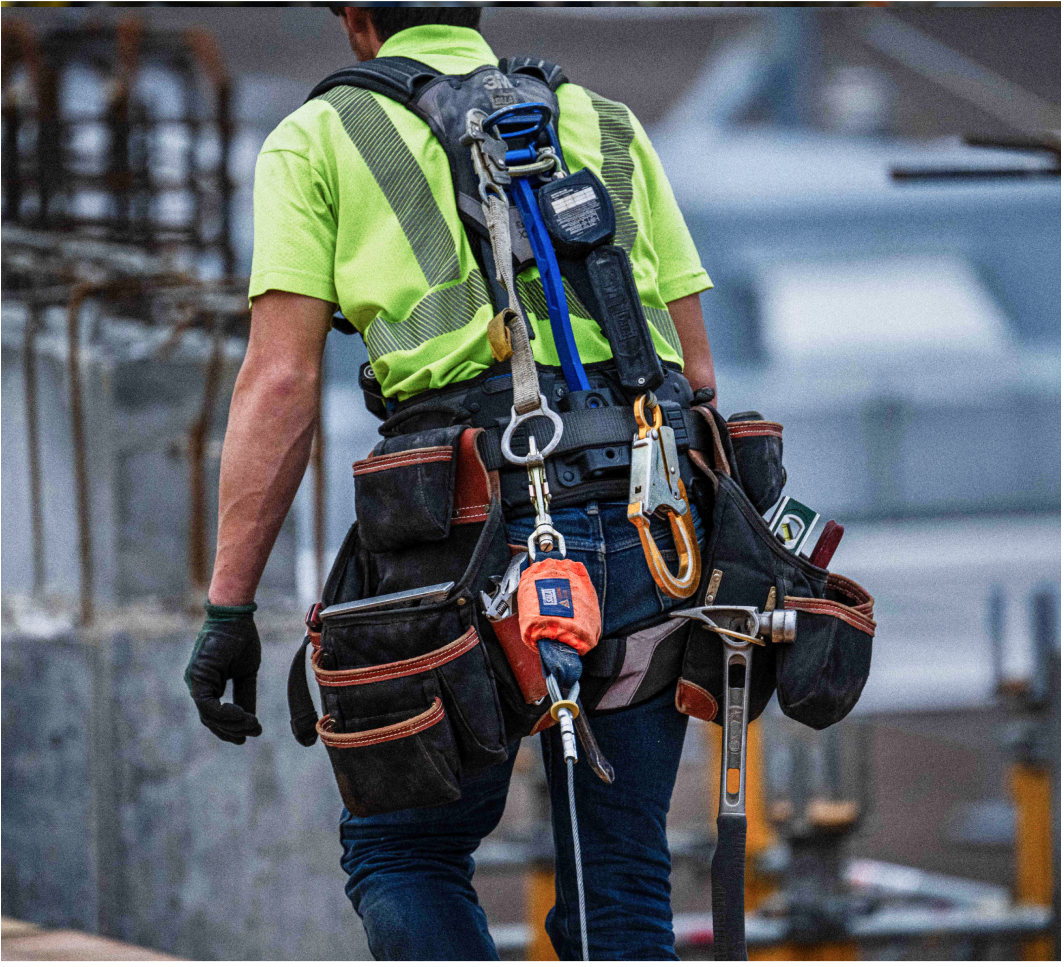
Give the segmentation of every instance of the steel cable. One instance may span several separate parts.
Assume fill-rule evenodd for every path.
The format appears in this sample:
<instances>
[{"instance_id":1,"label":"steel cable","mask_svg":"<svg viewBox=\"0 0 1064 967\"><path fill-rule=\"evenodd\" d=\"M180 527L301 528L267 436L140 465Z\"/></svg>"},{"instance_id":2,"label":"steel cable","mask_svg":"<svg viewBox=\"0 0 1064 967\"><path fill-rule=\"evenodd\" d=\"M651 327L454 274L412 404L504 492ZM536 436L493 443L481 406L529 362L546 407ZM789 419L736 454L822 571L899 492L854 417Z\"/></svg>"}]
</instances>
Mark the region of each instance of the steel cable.
<instances>
[{"instance_id":1,"label":"steel cable","mask_svg":"<svg viewBox=\"0 0 1064 967\"><path fill-rule=\"evenodd\" d=\"M577 885L579 915L583 961L589 961L585 899L581 853L577 819L574 776L574 765L572 761L567 761L568 798L570 810Z\"/></svg>"}]
</instances>

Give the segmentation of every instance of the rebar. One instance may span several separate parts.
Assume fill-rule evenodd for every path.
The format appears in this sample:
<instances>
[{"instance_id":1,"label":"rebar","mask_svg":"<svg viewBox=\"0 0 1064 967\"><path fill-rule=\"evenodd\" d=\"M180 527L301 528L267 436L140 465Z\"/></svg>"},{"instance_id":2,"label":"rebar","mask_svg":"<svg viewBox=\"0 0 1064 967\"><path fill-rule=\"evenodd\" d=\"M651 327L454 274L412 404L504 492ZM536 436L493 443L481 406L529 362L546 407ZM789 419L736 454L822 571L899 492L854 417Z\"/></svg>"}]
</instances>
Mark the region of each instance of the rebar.
<instances>
[{"instance_id":1,"label":"rebar","mask_svg":"<svg viewBox=\"0 0 1064 967\"><path fill-rule=\"evenodd\" d=\"M90 283L82 283L76 286L67 307L68 362L70 383L70 413L75 483L75 503L78 531L80 622L87 627L93 620L93 590L94 582L92 536L90 525L90 494L85 447L85 435L80 365L80 314L83 303L95 287Z\"/></svg>"},{"instance_id":2,"label":"rebar","mask_svg":"<svg viewBox=\"0 0 1064 967\"><path fill-rule=\"evenodd\" d=\"M199 414L188 430L190 525L188 537L188 573L191 586L200 591L207 583L208 559L206 462L217 397L223 377L225 337L247 333L246 280L234 280L235 260L231 237L232 184L228 172L232 134L231 86L218 46L208 31L146 31L137 17L124 17L116 27L57 28L38 40L29 22L5 18L2 61L3 105L4 296L27 306L23 352L34 592L45 590L45 514L41 471L37 337L44 311L51 305L65 306L69 401L77 537L79 621L93 623L95 590L92 501L81 350L83 304L91 297L102 309L111 304L125 316L141 317L150 326L164 319L171 332L157 352L163 359L177 347L188 327L208 328L212 338ZM80 63L111 74L109 97L101 114L61 113L59 95L69 68ZM180 118L160 117L138 96L137 73L148 62L161 66L179 79L187 95ZM150 140L155 132L174 125L191 133L185 171L169 174L164 184L150 177ZM184 191L191 199L192 219L174 223L154 216L152 199L158 191ZM107 146L88 159L72 154L70 135L84 124L108 130ZM224 268L225 278L207 283L168 268L191 251L196 273L215 272L201 257L217 253ZM213 126L219 136L219 160L206 169L197 166L196 145L205 126ZM324 555L324 469L318 441L315 535L319 559ZM82 212L74 204L83 191L105 191L109 209ZM204 76L212 93L206 107L196 97ZM205 220L218 217L222 231L204 231ZM24 137L28 127L36 127L36 139ZM25 77L27 86L14 86L16 75Z\"/></svg>"},{"instance_id":3,"label":"rebar","mask_svg":"<svg viewBox=\"0 0 1064 967\"><path fill-rule=\"evenodd\" d=\"M33 565L33 591L38 594L42 592L45 584L45 544L40 464L37 377L36 337L39 326L40 308L29 304L23 337L23 374L26 427Z\"/></svg>"},{"instance_id":4,"label":"rebar","mask_svg":"<svg viewBox=\"0 0 1064 967\"><path fill-rule=\"evenodd\" d=\"M54 29L37 41L30 24L17 18L5 18L3 70L4 104L4 221L98 234L110 239L133 241L149 249L190 250L197 257L216 252L227 278L235 273L236 258L231 239L233 186L229 173L233 132L231 83L215 39L206 31L147 31L138 17L125 17L114 27ZM152 218L154 194L173 187L158 185L150 175L147 140L158 127L176 125L189 131L186 177L176 179L189 196L188 215L177 223ZM59 91L70 67L78 63L111 70L113 83L102 115L61 113ZM179 79L188 94L181 118L156 117L137 94L137 72L149 62L163 66ZM86 124L106 127L110 135L104 157L89 159L106 163L107 172L101 176L98 164L80 165L72 153L71 129ZM218 131L219 157L206 168L197 168L194 146L206 125ZM73 204L80 193L100 187L102 182L111 209L106 215L77 210ZM24 63L35 105L9 86L16 69ZM212 90L210 104L196 111L195 96L204 77ZM16 135L26 125L37 125L36 146L27 148ZM204 230L216 221L221 230Z\"/></svg>"}]
</instances>

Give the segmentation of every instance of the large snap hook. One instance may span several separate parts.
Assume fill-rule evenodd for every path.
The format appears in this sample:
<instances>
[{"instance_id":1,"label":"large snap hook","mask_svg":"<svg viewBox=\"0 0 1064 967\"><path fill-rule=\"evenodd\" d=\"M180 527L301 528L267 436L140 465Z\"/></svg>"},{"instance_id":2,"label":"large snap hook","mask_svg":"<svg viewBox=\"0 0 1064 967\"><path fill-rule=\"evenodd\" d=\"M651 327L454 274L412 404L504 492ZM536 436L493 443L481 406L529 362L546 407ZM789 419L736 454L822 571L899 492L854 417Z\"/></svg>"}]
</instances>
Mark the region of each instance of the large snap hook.
<instances>
[{"instance_id":1,"label":"large snap hook","mask_svg":"<svg viewBox=\"0 0 1064 967\"><path fill-rule=\"evenodd\" d=\"M634 413L638 429L633 439L628 519L637 528L647 564L654 581L665 594L676 599L688 598L698 586L701 574L701 558L686 490L679 473L679 459L673 429L664 423L661 408L653 394L643 394L634 403ZM678 573L672 574L650 532L650 519L662 515L668 520L679 559Z\"/></svg>"}]
</instances>

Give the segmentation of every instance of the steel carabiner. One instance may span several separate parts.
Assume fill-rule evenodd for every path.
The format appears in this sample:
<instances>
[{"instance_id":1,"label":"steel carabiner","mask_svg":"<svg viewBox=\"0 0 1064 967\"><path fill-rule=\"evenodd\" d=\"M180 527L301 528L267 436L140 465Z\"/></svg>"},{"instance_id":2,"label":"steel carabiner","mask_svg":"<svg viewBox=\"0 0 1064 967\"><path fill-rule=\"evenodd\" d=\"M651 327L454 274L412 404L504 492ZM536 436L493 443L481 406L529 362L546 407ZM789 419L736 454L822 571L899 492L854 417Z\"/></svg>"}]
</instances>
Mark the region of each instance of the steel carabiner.
<instances>
[{"instance_id":1,"label":"steel carabiner","mask_svg":"<svg viewBox=\"0 0 1064 967\"><path fill-rule=\"evenodd\" d=\"M701 558L686 490L679 472L679 459L673 429L664 423L660 406L652 394L643 394L634 403L634 413L638 429L632 444L630 490L627 514L629 520L638 530L645 558L654 581L665 594L678 600L689 597L698 586L701 575ZM650 532L650 519L663 516L668 520L679 559L678 572L672 574ZM646 415L649 406L652 416Z\"/></svg>"}]
</instances>

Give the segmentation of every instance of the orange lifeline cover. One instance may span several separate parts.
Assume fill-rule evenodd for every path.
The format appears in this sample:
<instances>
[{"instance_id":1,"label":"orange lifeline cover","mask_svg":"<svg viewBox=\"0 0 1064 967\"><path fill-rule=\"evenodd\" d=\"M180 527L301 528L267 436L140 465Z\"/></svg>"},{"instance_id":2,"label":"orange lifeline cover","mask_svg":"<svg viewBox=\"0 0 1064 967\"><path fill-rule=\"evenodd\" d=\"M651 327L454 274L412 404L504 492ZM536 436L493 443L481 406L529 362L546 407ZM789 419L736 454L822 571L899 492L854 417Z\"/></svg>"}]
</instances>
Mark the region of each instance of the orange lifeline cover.
<instances>
[{"instance_id":1,"label":"orange lifeline cover","mask_svg":"<svg viewBox=\"0 0 1064 967\"><path fill-rule=\"evenodd\" d=\"M538 640L548 638L571 646L582 656L598 643L601 633L601 617L596 591L583 564L572 560L541 558L523 572L517 592L521 637L525 645L536 652Z\"/></svg>"}]
</instances>

